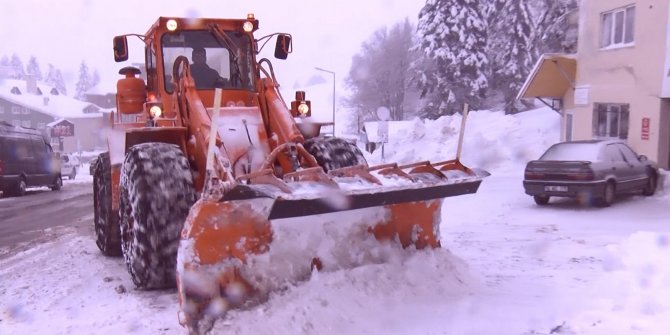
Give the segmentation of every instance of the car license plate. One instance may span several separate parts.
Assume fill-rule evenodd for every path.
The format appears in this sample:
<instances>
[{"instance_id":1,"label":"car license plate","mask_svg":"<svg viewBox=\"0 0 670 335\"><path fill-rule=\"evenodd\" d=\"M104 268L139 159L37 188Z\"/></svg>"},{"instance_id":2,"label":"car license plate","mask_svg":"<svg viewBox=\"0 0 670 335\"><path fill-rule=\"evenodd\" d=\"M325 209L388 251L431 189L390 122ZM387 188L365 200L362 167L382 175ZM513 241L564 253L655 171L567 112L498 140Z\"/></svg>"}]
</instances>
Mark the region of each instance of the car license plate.
<instances>
[{"instance_id":1,"label":"car license plate","mask_svg":"<svg viewBox=\"0 0 670 335\"><path fill-rule=\"evenodd\" d=\"M568 187L566 186L545 186L545 191L556 192L566 192L568 191Z\"/></svg>"}]
</instances>

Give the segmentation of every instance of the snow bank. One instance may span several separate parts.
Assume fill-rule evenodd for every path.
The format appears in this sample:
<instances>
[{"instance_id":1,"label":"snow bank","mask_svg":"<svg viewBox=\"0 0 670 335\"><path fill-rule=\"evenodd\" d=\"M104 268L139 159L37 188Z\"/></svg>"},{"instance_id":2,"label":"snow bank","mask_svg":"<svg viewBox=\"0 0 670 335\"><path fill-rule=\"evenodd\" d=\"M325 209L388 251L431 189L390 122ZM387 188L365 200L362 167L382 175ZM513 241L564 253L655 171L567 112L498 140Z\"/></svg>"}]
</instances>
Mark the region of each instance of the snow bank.
<instances>
[{"instance_id":1,"label":"snow bank","mask_svg":"<svg viewBox=\"0 0 670 335\"><path fill-rule=\"evenodd\" d=\"M560 115L548 107L544 107L513 115L506 115L501 111L470 111L466 124L461 160L467 167L484 169L488 171L508 171L517 169L525 165L527 161L538 158L549 146L560 140ZM424 160L435 162L456 158L458 138L462 117L458 115L444 116L436 120L413 120L412 126L400 131L384 145L384 158L380 147L371 154L364 152L369 162L375 164L390 162L409 163Z\"/></svg>"},{"instance_id":2,"label":"snow bank","mask_svg":"<svg viewBox=\"0 0 670 335\"><path fill-rule=\"evenodd\" d=\"M608 256L603 265L606 274L592 286L599 296L591 308L582 312L574 321L574 330L579 334L626 334L630 333L649 334L667 334L667 329L670 329L670 256L670 233L648 232L636 232L621 243L607 246Z\"/></svg>"}]
</instances>

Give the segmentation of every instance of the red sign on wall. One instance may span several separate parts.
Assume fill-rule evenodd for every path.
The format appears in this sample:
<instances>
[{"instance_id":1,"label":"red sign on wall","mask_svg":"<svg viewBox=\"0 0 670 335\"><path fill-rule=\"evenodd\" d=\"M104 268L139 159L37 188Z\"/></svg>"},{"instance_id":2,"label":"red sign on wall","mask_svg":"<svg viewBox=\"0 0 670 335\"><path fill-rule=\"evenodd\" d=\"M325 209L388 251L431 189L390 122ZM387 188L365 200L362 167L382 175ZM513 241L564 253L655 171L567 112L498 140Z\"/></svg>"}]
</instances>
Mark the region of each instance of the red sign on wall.
<instances>
[{"instance_id":1,"label":"red sign on wall","mask_svg":"<svg viewBox=\"0 0 670 335\"><path fill-rule=\"evenodd\" d=\"M50 124L51 130L51 136L54 137L70 137L74 136L74 124L71 122L66 120L62 120L54 124Z\"/></svg>"},{"instance_id":2,"label":"red sign on wall","mask_svg":"<svg viewBox=\"0 0 670 335\"><path fill-rule=\"evenodd\" d=\"M650 134L650 118L646 117L644 117L643 119L642 117L641 137L642 140L649 140Z\"/></svg>"}]
</instances>

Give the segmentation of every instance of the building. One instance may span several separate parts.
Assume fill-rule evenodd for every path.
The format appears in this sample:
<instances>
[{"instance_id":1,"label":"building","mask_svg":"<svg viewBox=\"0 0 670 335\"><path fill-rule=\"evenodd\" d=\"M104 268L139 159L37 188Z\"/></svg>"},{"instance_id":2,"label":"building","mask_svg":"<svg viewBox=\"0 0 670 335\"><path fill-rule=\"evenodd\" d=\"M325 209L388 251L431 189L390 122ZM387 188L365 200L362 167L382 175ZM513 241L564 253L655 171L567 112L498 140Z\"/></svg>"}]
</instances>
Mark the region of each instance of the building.
<instances>
[{"instance_id":1,"label":"building","mask_svg":"<svg viewBox=\"0 0 670 335\"><path fill-rule=\"evenodd\" d=\"M573 55L546 54L539 60L519 93L518 98L537 98L556 109L562 116L562 140L576 140L602 138L622 138L638 152L658 162L659 166L666 169L670 168L670 0L581 0L579 11L579 29L577 53Z\"/></svg>"},{"instance_id":2,"label":"building","mask_svg":"<svg viewBox=\"0 0 670 335\"><path fill-rule=\"evenodd\" d=\"M55 150L59 150L59 138L51 138L51 133L48 124L57 124L59 120L65 119L74 125L74 137L63 137L63 151L70 152L93 150L104 146L104 139L99 135L103 125L103 114L98 106L87 102L83 102L61 94L57 89L37 82L30 78L26 80L6 79L0 79L0 119L14 125L37 129L41 131L50 139Z\"/></svg>"}]
</instances>

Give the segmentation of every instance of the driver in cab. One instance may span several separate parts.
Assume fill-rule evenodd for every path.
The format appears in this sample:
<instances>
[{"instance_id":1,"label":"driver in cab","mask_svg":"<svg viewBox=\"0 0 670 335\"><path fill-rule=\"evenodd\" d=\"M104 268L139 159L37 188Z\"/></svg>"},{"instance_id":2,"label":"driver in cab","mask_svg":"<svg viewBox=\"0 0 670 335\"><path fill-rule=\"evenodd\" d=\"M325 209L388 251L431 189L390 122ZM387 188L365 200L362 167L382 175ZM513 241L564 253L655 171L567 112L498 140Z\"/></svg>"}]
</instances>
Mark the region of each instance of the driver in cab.
<instances>
[{"instance_id":1,"label":"driver in cab","mask_svg":"<svg viewBox=\"0 0 670 335\"><path fill-rule=\"evenodd\" d=\"M208 66L207 62L206 50L201 47L195 47L192 52L192 63L189 68L197 89L206 89L216 87L220 87L225 84L225 79L222 78L217 71Z\"/></svg>"}]
</instances>

